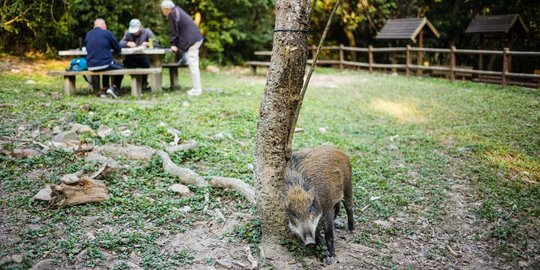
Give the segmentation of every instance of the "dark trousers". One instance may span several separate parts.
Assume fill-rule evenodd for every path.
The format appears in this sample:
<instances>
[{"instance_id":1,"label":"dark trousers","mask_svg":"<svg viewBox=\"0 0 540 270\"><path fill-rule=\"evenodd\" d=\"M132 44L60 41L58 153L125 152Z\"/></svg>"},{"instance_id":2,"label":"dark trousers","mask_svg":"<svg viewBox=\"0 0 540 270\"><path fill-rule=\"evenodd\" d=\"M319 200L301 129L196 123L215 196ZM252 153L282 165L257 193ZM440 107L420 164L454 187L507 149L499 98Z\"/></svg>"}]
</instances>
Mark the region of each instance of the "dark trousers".
<instances>
[{"instance_id":1,"label":"dark trousers","mask_svg":"<svg viewBox=\"0 0 540 270\"><path fill-rule=\"evenodd\" d=\"M149 68L150 64L146 56L134 55L129 55L131 56L126 56L123 62L124 66L127 68ZM143 87L145 87L147 83L148 77L147 75L143 75L142 78L142 83Z\"/></svg>"},{"instance_id":2,"label":"dark trousers","mask_svg":"<svg viewBox=\"0 0 540 270\"><path fill-rule=\"evenodd\" d=\"M118 89L120 88L123 76L121 75L116 75L112 76L108 75L102 75L102 81L101 83L103 88L106 89L110 87L111 85L111 76L112 78L112 85L116 86ZM91 76L91 80L92 88L97 92L100 88L99 83L99 76ZM120 69L124 68L122 64L118 63L114 60L113 63L103 70L111 70Z\"/></svg>"}]
</instances>

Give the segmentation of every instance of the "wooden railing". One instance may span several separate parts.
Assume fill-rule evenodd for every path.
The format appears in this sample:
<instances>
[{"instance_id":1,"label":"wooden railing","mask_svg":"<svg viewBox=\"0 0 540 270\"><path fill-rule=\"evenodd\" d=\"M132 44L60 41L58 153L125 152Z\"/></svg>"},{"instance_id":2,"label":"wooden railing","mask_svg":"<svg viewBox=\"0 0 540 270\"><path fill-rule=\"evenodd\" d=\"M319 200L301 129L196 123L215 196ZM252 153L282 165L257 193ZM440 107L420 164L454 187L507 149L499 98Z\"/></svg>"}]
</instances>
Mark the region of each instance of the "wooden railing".
<instances>
[{"instance_id":1,"label":"wooden railing","mask_svg":"<svg viewBox=\"0 0 540 270\"><path fill-rule=\"evenodd\" d=\"M512 56L540 57L540 52L532 51L511 51L507 48L501 51L491 50L482 50L458 49L453 46L449 49L435 48L420 48L408 46L402 47L375 48L371 46L367 48L349 47L341 45L339 46L323 46L322 51L338 51L338 53L330 53L330 55L338 55L340 59L319 59L317 62L322 65L338 65L342 69L346 67L355 67L366 68L371 72L377 69L390 69L395 72L399 70L404 72L409 77L415 70L420 76L425 71L431 71L432 73L445 75L452 81L456 81L456 75L473 78L476 74L476 81L495 83L499 83L505 86L509 84L514 84L532 87L540 87L540 66L536 67L531 73L519 73L511 72L511 62ZM475 55L480 59L485 55L489 55L502 56L502 70L498 71L479 69L474 69L470 66L462 66L457 63L456 58L459 54L468 55ZM424 53L436 53L449 54L447 65L424 65L418 59L423 60ZM346 60L345 53L367 53L367 62L354 61ZM391 63L376 63L374 55L380 53L390 53ZM399 54L404 55L405 63L400 64L397 60ZM417 63L413 65L413 53L417 53ZM313 56L316 49L313 45L311 49ZM516 77L523 80L516 81L511 79ZM312 64L312 59L307 62ZM480 62L479 67L483 67Z\"/></svg>"}]
</instances>

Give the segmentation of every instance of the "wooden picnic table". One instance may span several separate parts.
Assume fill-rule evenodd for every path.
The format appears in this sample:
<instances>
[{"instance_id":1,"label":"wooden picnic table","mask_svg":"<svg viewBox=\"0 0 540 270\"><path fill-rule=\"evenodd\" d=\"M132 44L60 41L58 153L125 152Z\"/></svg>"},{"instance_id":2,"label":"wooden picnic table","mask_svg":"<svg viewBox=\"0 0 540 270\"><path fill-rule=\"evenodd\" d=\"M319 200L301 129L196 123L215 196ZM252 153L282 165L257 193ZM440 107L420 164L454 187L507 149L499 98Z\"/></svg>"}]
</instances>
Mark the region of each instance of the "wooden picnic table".
<instances>
[{"instance_id":1,"label":"wooden picnic table","mask_svg":"<svg viewBox=\"0 0 540 270\"><path fill-rule=\"evenodd\" d=\"M162 68L163 64L163 60L166 53L173 52L168 48L147 48L137 47L135 48L122 48L122 49L119 55L123 57L131 55L144 55L148 57L150 66L152 68ZM151 88L153 92L162 90L162 72L150 74L151 80ZM87 51L78 49L72 49L70 50L62 50L58 52L59 56L68 57L81 57L87 55Z\"/></svg>"}]
</instances>

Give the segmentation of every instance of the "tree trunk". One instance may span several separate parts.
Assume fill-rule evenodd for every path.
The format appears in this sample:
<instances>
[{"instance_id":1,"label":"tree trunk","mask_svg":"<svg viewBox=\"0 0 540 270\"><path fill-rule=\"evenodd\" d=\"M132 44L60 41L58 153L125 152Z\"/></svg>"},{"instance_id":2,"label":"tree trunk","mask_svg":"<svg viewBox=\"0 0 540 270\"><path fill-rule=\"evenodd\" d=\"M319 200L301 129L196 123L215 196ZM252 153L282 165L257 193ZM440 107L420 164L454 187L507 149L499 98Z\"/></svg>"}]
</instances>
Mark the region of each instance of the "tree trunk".
<instances>
[{"instance_id":1,"label":"tree trunk","mask_svg":"<svg viewBox=\"0 0 540 270\"><path fill-rule=\"evenodd\" d=\"M287 219L283 208L281 204L284 187L283 175L285 166L291 154L287 146L292 139L293 119L299 103L308 53L307 42L307 34L301 30L308 30L309 18L309 2L305 0L277 0L276 5L276 19L271 63L268 73L264 96L261 104L256 136L254 177L256 182L258 214L260 218L264 242L281 239L288 234L287 229Z\"/></svg>"}]
</instances>

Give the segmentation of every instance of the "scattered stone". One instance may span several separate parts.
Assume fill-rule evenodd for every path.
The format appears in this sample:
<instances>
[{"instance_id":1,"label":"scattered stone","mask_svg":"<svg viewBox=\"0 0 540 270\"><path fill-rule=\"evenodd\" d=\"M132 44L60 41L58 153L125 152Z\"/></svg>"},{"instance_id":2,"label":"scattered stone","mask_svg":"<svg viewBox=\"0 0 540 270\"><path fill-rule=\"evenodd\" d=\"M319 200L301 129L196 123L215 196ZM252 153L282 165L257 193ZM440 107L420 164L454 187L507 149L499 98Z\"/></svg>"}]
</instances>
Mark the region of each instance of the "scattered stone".
<instances>
[{"instance_id":1,"label":"scattered stone","mask_svg":"<svg viewBox=\"0 0 540 270\"><path fill-rule=\"evenodd\" d=\"M322 127L321 127L318 129L319 133L324 134L327 132L326 128Z\"/></svg>"},{"instance_id":2,"label":"scattered stone","mask_svg":"<svg viewBox=\"0 0 540 270\"><path fill-rule=\"evenodd\" d=\"M37 83L33 80L28 80L24 83L30 85L36 84Z\"/></svg>"},{"instance_id":3,"label":"scattered stone","mask_svg":"<svg viewBox=\"0 0 540 270\"><path fill-rule=\"evenodd\" d=\"M28 270L46 270L55 269L54 264L54 260L52 259L47 259L40 261L37 263L31 268Z\"/></svg>"},{"instance_id":4,"label":"scattered stone","mask_svg":"<svg viewBox=\"0 0 540 270\"><path fill-rule=\"evenodd\" d=\"M190 105L190 103L186 101L185 100L182 104L183 107L189 107Z\"/></svg>"},{"instance_id":5,"label":"scattered stone","mask_svg":"<svg viewBox=\"0 0 540 270\"><path fill-rule=\"evenodd\" d=\"M293 132L297 133L301 133L305 131L305 129L301 128L295 128L295 131Z\"/></svg>"},{"instance_id":6,"label":"scattered stone","mask_svg":"<svg viewBox=\"0 0 540 270\"><path fill-rule=\"evenodd\" d=\"M15 148L11 154L12 157L17 158L26 158L35 157L41 155L41 152L34 149L24 148L26 149L21 149L17 148L16 150Z\"/></svg>"},{"instance_id":7,"label":"scattered stone","mask_svg":"<svg viewBox=\"0 0 540 270\"><path fill-rule=\"evenodd\" d=\"M19 254L16 254L11 256L13 261L14 262L18 264L19 264L23 262L23 256Z\"/></svg>"},{"instance_id":8,"label":"scattered stone","mask_svg":"<svg viewBox=\"0 0 540 270\"><path fill-rule=\"evenodd\" d=\"M254 165L250 163L249 164L248 162L247 167L251 172L254 168Z\"/></svg>"},{"instance_id":9,"label":"scattered stone","mask_svg":"<svg viewBox=\"0 0 540 270\"><path fill-rule=\"evenodd\" d=\"M180 194L182 196L188 196L192 193L191 192L187 186L180 184L174 184L168 188L170 189L170 190Z\"/></svg>"},{"instance_id":10,"label":"scattered stone","mask_svg":"<svg viewBox=\"0 0 540 270\"><path fill-rule=\"evenodd\" d=\"M44 189L40 190L33 198L34 200L38 200L49 201L51 200L51 196L52 190L50 186L48 184Z\"/></svg>"},{"instance_id":11,"label":"scattered stone","mask_svg":"<svg viewBox=\"0 0 540 270\"><path fill-rule=\"evenodd\" d=\"M52 147L55 148L63 149L67 151L74 151L80 148L80 142L75 131L68 131L66 132L62 132L58 134L52 139L51 144Z\"/></svg>"},{"instance_id":12,"label":"scattered stone","mask_svg":"<svg viewBox=\"0 0 540 270\"><path fill-rule=\"evenodd\" d=\"M82 170L79 171L75 173L69 174L64 175L60 180L62 182L66 184L73 184L79 181L80 180L79 178L83 175L84 171Z\"/></svg>"},{"instance_id":13,"label":"scattered stone","mask_svg":"<svg viewBox=\"0 0 540 270\"><path fill-rule=\"evenodd\" d=\"M97 132L97 136L101 138L104 138L111 134L113 131L114 130L104 125L102 125L98 128Z\"/></svg>"},{"instance_id":14,"label":"scattered stone","mask_svg":"<svg viewBox=\"0 0 540 270\"><path fill-rule=\"evenodd\" d=\"M90 232L87 232L85 235L85 238L88 240L93 240L97 238Z\"/></svg>"}]
</instances>

